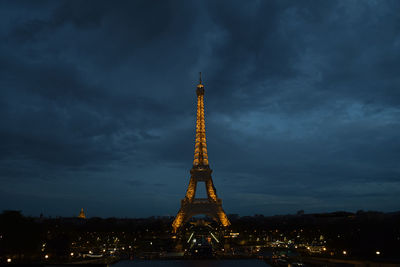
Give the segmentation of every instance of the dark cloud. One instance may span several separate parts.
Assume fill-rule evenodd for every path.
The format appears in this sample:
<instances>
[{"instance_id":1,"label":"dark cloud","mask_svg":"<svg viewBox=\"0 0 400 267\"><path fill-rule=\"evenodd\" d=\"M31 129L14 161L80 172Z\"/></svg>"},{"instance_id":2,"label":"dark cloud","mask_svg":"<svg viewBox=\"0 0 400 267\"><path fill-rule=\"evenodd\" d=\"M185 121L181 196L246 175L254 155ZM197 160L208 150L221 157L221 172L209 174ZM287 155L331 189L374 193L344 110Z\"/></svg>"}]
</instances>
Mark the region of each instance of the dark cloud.
<instances>
[{"instance_id":1,"label":"dark cloud","mask_svg":"<svg viewBox=\"0 0 400 267\"><path fill-rule=\"evenodd\" d=\"M389 211L399 209L400 173L398 162L400 155L400 102L398 70L400 66L400 29L399 2L390 0L341 2L327 1L216 1L197 2L191 1L121 1L114 3L107 1L1 1L0 7L0 201L2 209L16 208L30 214L72 215L84 205L92 216L123 216L174 215L185 192L193 157L195 113L195 86L201 70L206 90L206 116L209 156L216 186L228 213L260 213L269 214L294 212L298 210L315 211L374 209Z\"/></svg>"}]
</instances>

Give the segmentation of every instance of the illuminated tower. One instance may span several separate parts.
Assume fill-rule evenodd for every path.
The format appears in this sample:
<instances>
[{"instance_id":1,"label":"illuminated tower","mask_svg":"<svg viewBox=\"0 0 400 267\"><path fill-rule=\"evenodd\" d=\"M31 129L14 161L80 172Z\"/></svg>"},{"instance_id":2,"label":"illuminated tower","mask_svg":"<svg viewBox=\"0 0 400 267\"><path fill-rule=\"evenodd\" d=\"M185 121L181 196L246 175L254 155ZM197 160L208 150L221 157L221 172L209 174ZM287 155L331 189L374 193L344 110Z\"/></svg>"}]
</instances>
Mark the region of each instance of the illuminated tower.
<instances>
[{"instance_id":1,"label":"illuminated tower","mask_svg":"<svg viewBox=\"0 0 400 267\"><path fill-rule=\"evenodd\" d=\"M209 166L206 141L205 129L204 106L204 87L201 80L201 72L200 74L200 81L196 88L197 98L197 112L196 131L195 146L193 166L190 172L191 176L185 198L181 200L181 207L172 225L174 232L192 217L199 214L204 214L209 216L222 223L225 227L231 225L222 207L222 200L218 198L211 176L212 171ZM198 182L204 182L207 194L207 198L195 198L196 189Z\"/></svg>"},{"instance_id":2,"label":"illuminated tower","mask_svg":"<svg viewBox=\"0 0 400 267\"><path fill-rule=\"evenodd\" d=\"M83 208L81 208L80 215L79 213L78 218L80 218L85 219L86 218Z\"/></svg>"}]
</instances>

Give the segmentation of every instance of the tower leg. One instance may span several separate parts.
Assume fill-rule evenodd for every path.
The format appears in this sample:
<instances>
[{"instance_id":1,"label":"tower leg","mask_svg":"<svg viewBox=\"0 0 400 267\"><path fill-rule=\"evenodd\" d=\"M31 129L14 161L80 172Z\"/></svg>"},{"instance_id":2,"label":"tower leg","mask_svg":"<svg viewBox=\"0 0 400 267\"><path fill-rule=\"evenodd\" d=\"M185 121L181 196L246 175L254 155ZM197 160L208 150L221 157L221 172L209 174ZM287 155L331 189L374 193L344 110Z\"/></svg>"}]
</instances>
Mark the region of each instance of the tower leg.
<instances>
[{"instance_id":1,"label":"tower leg","mask_svg":"<svg viewBox=\"0 0 400 267\"><path fill-rule=\"evenodd\" d=\"M192 177L191 176L188 188L186 194L186 198L190 201L192 201L194 199L196 191L197 184L196 180Z\"/></svg>"},{"instance_id":2,"label":"tower leg","mask_svg":"<svg viewBox=\"0 0 400 267\"><path fill-rule=\"evenodd\" d=\"M214 201L218 201L217 200L216 190L211 179L210 179L206 181L206 188L208 197L214 200Z\"/></svg>"},{"instance_id":3,"label":"tower leg","mask_svg":"<svg viewBox=\"0 0 400 267\"><path fill-rule=\"evenodd\" d=\"M183 211L181 210L183 209L180 209L176 217L173 222L172 226L173 228L173 232L176 233L178 228L183 224L184 219L185 215Z\"/></svg>"},{"instance_id":4,"label":"tower leg","mask_svg":"<svg viewBox=\"0 0 400 267\"><path fill-rule=\"evenodd\" d=\"M230 223L228 219L226 214L222 208L223 207L220 207L217 213L219 219L223 226L226 227L230 225Z\"/></svg>"}]
</instances>

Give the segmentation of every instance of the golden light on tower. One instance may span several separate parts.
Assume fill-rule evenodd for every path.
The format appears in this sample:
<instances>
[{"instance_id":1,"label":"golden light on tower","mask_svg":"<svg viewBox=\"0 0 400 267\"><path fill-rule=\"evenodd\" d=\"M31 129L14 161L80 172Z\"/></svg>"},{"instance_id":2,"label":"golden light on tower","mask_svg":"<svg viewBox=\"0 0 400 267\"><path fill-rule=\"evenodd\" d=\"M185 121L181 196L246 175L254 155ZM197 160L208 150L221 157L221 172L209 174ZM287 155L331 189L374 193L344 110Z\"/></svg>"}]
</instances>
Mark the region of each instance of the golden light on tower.
<instances>
[{"instance_id":1,"label":"golden light on tower","mask_svg":"<svg viewBox=\"0 0 400 267\"><path fill-rule=\"evenodd\" d=\"M84 214L84 210L82 207L81 210L78 216L78 218L85 219L86 219L85 212Z\"/></svg>"},{"instance_id":2,"label":"golden light on tower","mask_svg":"<svg viewBox=\"0 0 400 267\"><path fill-rule=\"evenodd\" d=\"M196 129L195 148L193 166L208 166L208 160L206 140L205 129L204 103L204 87L201 81L201 75L200 78L200 82L197 86L196 92L197 96L197 112Z\"/></svg>"}]
</instances>

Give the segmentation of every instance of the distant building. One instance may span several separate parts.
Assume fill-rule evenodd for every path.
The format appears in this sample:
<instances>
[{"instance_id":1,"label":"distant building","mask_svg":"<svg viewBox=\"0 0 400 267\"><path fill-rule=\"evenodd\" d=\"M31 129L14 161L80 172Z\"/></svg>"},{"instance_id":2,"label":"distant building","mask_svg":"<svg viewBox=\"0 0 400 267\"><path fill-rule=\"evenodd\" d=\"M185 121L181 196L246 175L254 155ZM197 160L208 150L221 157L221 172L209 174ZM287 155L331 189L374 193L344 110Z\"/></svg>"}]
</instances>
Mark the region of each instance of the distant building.
<instances>
[{"instance_id":1,"label":"distant building","mask_svg":"<svg viewBox=\"0 0 400 267\"><path fill-rule=\"evenodd\" d=\"M86 219L85 212L84 214L84 210L82 207L81 210L78 216L78 218L85 219Z\"/></svg>"}]
</instances>

